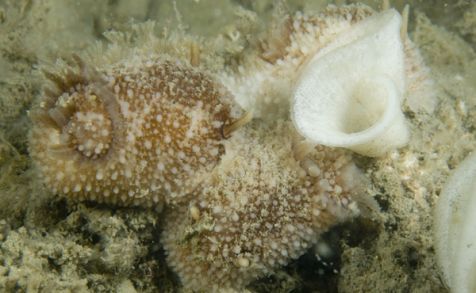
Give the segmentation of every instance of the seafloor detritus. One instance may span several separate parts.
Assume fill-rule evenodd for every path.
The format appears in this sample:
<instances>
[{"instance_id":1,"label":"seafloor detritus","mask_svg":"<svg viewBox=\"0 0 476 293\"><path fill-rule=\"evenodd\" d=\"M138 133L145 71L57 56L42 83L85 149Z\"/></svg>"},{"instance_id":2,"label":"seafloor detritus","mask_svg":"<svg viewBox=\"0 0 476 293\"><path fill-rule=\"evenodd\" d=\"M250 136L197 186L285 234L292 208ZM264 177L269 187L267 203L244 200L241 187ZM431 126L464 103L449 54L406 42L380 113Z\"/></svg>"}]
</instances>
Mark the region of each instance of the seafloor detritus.
<instances>
[{"instance_id":1,"label":"seafloor detritus","mask_svg":"<svg viewBox=\"0 0 476 293\"><path fill-rule=\"evenodd\" d=\"M223 151L224 127L231 124L239 113L239 108L234 106L231 95L208 75L183 62L161 55L151 55L135 56L131 55L132 62L123 61L101 67L78 60L78 67L66 67L53 73L49 72L44 73L53 83L44 89L39 105L31 111L33 126L30 136L30 152L38 167L45 183L53 192L78 199L86 199L125 205L138 204L149 206L156 205L182 197L194 189L219 161Z\"/></svg>"},{"instance_id":2,"label":"seafloor detritus","mask_svg":"<svg viewBox=\"0 0 476 293\"><path fill-rule=\"evenodd\" d=\"M241 290L254 279L274 272L277 267L285 265L292 259L296 259L317 241L317 237L334 225L358 213L358 207L352 198L360 191L351 178L358 178L358 172L351 162L348 153L338 150L320 148L304 167L292 156L293 150L292 138L293 128L291 123L277 122L272 126L252 125L236 134L226 143L226 154L209 179L208 183L201 188L188 206L172 207L166 213L162 241L167 252L167 261L180 276L183 283L187 288L199 289L205 292L228 289Z\"/></svg>"}]
</instances>

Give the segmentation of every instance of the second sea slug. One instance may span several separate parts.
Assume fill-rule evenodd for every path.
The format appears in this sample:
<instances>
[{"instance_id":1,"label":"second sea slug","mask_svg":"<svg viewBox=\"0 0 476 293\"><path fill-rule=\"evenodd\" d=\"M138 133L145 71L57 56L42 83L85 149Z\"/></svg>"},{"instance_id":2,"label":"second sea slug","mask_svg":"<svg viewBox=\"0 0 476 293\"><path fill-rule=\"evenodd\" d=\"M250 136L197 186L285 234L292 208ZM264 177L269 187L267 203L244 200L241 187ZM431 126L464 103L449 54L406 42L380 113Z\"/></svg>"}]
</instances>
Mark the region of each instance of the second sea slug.
<instances>
[{"instance_id":1,"label":"second sea slug","mask_svg":"<svg viewBox=\"0 0 476 293\"><path fill-rule=\"evenodd\" d=\"M354 181L360 174L345 151L320 148L318 152L309 155L303 165L293 157L293 125L289 122L278 121L272 125L254 123L236 133L226 144L226 153L221 162L214 170L207 184L197 192L188 206L170 207L166 212L162 241L167 254L167 261L179 275L185 287L203 292L240 292L253 280L273 273L280 267L299 257L315 243L320 235L334 225L358 214L359 208L355 200L361 191L358 182Z\"/></svg>"}]
</instances>

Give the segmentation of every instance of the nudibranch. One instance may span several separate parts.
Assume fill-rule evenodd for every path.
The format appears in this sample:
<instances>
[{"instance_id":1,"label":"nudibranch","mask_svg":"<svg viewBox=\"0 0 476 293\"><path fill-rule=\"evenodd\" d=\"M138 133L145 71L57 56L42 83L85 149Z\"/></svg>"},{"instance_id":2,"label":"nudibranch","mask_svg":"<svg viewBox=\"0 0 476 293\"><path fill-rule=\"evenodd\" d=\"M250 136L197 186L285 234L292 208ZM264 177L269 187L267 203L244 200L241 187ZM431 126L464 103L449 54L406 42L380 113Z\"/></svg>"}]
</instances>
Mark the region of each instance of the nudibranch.
<instances>
[{"instance_id":1,"label":"nudibranch","mask_svg":"<svg viewBox=\"0 0 476 293\"><path fill-rule=\"evenodd\" d=\"M227 141L226 152L221 162L214 170L208 184L203 186L188 206L170 207L166 212L162 241L168 255L167 260L180 277L185 287L204 292L221 292L232 289L241 292L246 285L257 278L273 273L279 267L285 265L292 259L296 259L315 243L319 235L334 225L357 214L359 209L353 197L358 191L355 180L359 170L351 163L349 154L340 150L320 149L309 160L308 168L302 167L300 162L293 157L292 142L293 124L281 121L258 129L252 124Z\"/></svg>"},{"instance_id":2,"label":"nudibranch","mask_svg":"<svg viewBox=\"0 0 476 293\"><path fill-rule=\"evenodd\" d=\"M146 53L131 49L124 49L123 58L111 63L94 64L91 58L75 58L77 65L64 65L54 71L45 71L45 75L51 82L46 86L37 105L31 111L32 128L29 141L30 152L46 184L52 192L77 199L86 199L123 205L138 204L146 206L159 206L165 202L178 201L196 188L219 161L224 150L223 141L242 110L236 106L230 93L207 73L184 60L155 52L151 49ZM111 44L109 50L117 50L118 44Z\"/></svg>"}]
</instances>

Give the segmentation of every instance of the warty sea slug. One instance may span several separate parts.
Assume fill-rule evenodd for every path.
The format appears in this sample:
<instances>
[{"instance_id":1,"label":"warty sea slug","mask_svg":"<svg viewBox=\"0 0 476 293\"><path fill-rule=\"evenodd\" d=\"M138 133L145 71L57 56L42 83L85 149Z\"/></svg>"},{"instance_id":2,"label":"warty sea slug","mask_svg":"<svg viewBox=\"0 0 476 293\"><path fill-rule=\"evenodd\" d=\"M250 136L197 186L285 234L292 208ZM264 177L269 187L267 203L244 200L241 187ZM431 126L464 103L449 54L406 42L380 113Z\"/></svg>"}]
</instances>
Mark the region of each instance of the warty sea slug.
<instances>
[{"instance_id":1,"label":"warty sea slug","mask_svg":"<svg viewBox=\"0 0 476 293\"><path fill-rule=\"evenodd\" d=\"M359 172L352 163L349 154L343 151L320 148L307 158L313 166L306 170L293 156L293 125L289 122L279 121L270 125L254 123L234 135L226 144L226 153L209 178L210 183L203 186L188 206L170 207L166 212L162 241L167 252L167 261L179 275L187 288L200 290L204 292L221 292L226 289L241 291L247 284L256 279L273 273L280 267L299 257L316 242L319 235L338 223L358 214L359 210L354 198L359 192L358 180Z\"/></svg>"},{"instance_id":2,"label":"warty sea slug","mask_svg":"<svg viewBox=\"0 0 476 293\"><path fill-rule=\"evenodd\" d=\"M151 38L139 48L128 48L123 36L116 36L108 48L90 53L94 56L76 57L76 65L60 65L56 68L45 70L45 77L50 81L45 87L37 104L30 112L33 125L30 136L30 153L37 165L44 182L52 192L81 200L87 199L123 205L136 204L147 206L159 206L164 202L179 200L197 187L219 161L224 150L223 142L227 127L233 124L240 112L229 92L204 71L192 66L187 59L156 52L157 44L146 24L138 30L136 38Z\"/></svg>"}]
</instances>

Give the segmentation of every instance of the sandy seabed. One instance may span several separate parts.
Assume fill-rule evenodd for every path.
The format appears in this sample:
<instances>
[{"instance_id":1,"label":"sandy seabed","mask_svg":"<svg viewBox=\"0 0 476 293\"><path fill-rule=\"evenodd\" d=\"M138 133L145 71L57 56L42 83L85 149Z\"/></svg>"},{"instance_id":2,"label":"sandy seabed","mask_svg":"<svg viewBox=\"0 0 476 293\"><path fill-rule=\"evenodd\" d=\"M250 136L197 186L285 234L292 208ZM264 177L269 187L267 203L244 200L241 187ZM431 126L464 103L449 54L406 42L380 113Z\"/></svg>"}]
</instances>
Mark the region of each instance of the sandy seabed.
<instances>
[{"instance_id":1,"label":"sandy seabed","mask_svg":"<svg viewBox=\"0 0 476 293\"><path fill-rule=\"evenodd\" d=\"M90 203L75 203L56 196L45 190L38 178L28 153L27 138L30 123L27 113L42 87L37 64L54 62L56 58L70 55L103 38L102 32L109 30L127 30L131 24L153 19L161 27L180 29L207 39L221 38L224 63L246 52L247 36L237 34L245 25L250 13L257 16L256 30L263 29L272 16L273 1L226 0L222 1L205 0L157 1L146 0L124 1L0 0L0 292L176 292L181 290L180 281L167 266L159 241L161 218L157 212L138 208L120 208ZM368 191L380 205L381 212L370 219L361 217L336 227L324 235L316 247L274 274L253 283L247 288L252 292L447 292L435 261L432 214L441 189L449 174L476 146L476 3L472 1L452 1L449 7L442 1L412 1L410 17L410 37L419 48L435 82L437 106L433 114L415 114L405 111L413 135L408 146L379 159L356 157L355 161L369 179ZM318 11L327 5L328 1L289 0L288 10ZM392 5L401 11L405 1L392 1ZM375 8L379 8L379 1L363 1ZM332 250L317 258L323 247ZM358 1L333 1L337 4L354 3Z\"/></svg>"}]
</instances>

